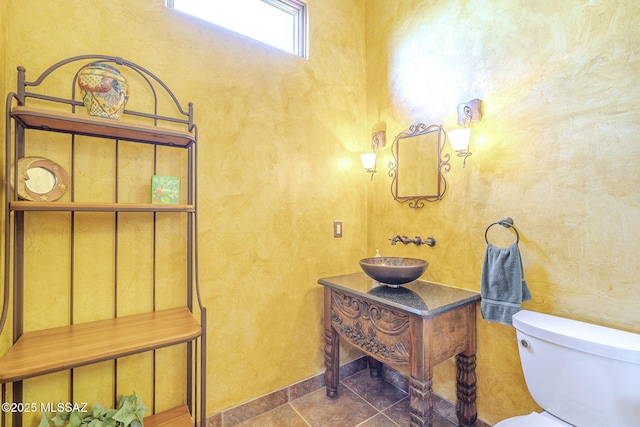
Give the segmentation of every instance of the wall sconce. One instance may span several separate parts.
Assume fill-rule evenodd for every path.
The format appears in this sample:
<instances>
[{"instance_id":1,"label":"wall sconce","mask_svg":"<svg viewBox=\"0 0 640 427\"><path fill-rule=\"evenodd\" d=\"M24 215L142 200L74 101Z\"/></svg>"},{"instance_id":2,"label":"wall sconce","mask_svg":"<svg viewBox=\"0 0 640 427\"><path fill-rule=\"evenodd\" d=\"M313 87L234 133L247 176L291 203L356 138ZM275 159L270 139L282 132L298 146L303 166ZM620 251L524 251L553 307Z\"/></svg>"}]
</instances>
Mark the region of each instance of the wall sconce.
<instances>
[{"instance_id":1,"label":"wall sconce","mask_svg":"<svg viewBox=\"0 0 640 427\"><path fill-rule=\"evenodd\" d=\"M371 174L371 180L373 180L373 176L376 172L376 155L378 150L382 148L386 145L386 130L380 130L380 126L384 126L386 129L386 123L381 122L375 126L371 138L372 152L362 153L361 156L361 162L363 167L367 172Z\"/></svg>"},{"instance_id":2,"label":"wall sconce","mask_svg":"<svg viewBox=\"0 0 640 427\"><path fill-rule=\"evenodd\" d=\"M458 153L458 157L463 157L463 167L466 167L466 158L472 154L469 150L470 135L471 135L470 123L479 122L482 118L482 113L483 101L479 99L474 99L468 102L458 105L457 109L458 115L458 124L464 128L455 129L449 132L449 140L452 148Z\"/></svg>"},{"instance_id":3,"label":"wall sconce","mask_svg":"<svg viewBox=\"0 0 640 427\"><path fill-rule=\"evenodd\" d=\"M361 153L361 161L363 168L365 168L367 172L372 173L372 177L373 179L373 175L376 171L376 153L374 152L369 152L365 153Z\"/></svg>"}]
</instances>

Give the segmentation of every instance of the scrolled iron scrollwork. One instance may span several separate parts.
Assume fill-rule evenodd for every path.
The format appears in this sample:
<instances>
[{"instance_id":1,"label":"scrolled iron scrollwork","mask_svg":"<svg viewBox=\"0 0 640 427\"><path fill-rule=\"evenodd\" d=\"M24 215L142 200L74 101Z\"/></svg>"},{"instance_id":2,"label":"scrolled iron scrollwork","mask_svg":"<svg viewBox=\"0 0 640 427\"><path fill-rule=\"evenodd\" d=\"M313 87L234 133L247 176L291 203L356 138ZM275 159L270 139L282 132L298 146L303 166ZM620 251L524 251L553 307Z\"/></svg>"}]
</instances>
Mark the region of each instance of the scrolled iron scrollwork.
<instances>
[{"instance_id":1,"label":"scrolled iron scrollwork","mask_svg":"<svg viewBox=\"0 0 640 427\"><path fill-rule=\"evenodd\" d=\"M449 154L443 152L447 137L446 133L441 125L427 125L424 123L418 123L411 126L406 130L397 135L393 141L391 150L394 160L388 163L389 170L388 174L392 179L391 188L391 192L395 200L402 203L408 202L409 207L416 209L424 208L425 202L434 202L442 199L447 189L447 183L444 177L444 173L448 172L451 167ZM400 141L429 134L437 134L436 159L425 159L425 162L432 161L437 161L436 193L431 194L411 194L403 195L399 186L400 164L399 154L400 146Z\"/></svg>"}]
</instances>

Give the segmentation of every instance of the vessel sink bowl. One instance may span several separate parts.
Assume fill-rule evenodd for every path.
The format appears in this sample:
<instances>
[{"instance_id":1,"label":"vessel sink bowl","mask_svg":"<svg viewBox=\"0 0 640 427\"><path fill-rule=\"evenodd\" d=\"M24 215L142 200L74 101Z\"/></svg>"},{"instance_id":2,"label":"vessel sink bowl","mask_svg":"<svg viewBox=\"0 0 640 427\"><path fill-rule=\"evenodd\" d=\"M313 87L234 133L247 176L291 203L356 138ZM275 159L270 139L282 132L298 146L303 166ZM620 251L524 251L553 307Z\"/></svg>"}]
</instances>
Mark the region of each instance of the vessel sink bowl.
<instances>
[{"instance_id":1,"label":"vessel sink bowl","mask_svg":"<svg viewBox=\"0 0 640 427\"><path fill-rule=\"evenodd\" d=\"M411 282L419 278L426 270L428 266L428 262L422 259L398 257L374 257L360 260L360 265L362 269L368 276L377 281L392 287L397 287L403 284Z\"/></svg>"}]
</instances>

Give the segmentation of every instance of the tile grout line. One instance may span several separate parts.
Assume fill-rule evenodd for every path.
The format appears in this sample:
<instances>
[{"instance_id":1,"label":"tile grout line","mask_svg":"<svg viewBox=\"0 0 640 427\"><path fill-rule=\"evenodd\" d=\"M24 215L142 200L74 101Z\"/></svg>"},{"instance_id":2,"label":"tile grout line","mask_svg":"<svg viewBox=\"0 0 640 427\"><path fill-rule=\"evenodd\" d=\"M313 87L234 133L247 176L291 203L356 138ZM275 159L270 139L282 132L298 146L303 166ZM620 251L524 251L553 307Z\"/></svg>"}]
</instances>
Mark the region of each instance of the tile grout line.
<instances>
[{"instance_id":1,"label":"tile grout line","mask_svg":"<svg viewBox=\"0 0 640 427\"><path fill-rule=\"evenodd\" d=\"M287 403L294 411L303 421L308 427L314 427L297 409L293 403L295 401L303 398L307 395L311 393L316 392L325 388L326 386L318 389L305 394L294 399L291 398L291 387L287 387ZM352 389L342 382L347 379L360 373L364 369L361 369L352 373L348 376L340 380L338 384L345 387L353 393L367 404L377 410L374 406ZM353 360L355 361L348 362L353 364L357 363L358 359Z\"/></svg>"},{"instance_id":2,"label":"tile grout line","mask_svg":"<svg viewBox=\"0 0 640 427\"><path fill-rule=\"evenodd\" d=\"M307 421L305 417L296 409L294 405L293 406L290 400L287 404L288 405L292 408L297 415L301 418L308 427L312 427L312 426L309 421Z\"/></svg>"},{"instance_id":3,"label":"tile grout line","mask_svg":"<svg viewBox=\"0 0 640 427\"><path fill-rule=\"evenodd\" d=\"M363 401L370 406L379 413L380 411L371 403L364 397L359 394L356 390L350 387L346 384L341 381L340 384L342 385L357 396L359 398Z\"/></svg>"},{"instance_id":4,"label":"tile grout line","mask_svg":"<svg viewBox=\"0 0 640 427\"><path fill-rule=\"evenodd\" d=\"M378 413L367 419L363 421L355 426L353 427L357 427L361 426L367 422L380 415L387 419L388 420L395 426L402 427L389 417L381 412L378 412Z\"/></svg>"},{"instance_id":5,"label":"tile grout line","mask_svg":"<svg viewBox=\"0 0 640 427\"><path fill-rule=\"evenodd\" d=\"M366 422L380 415L384 417L390 421L396 426L401 427L397 423L385 414L382 412L388 409L397 404L406 398L406 396L390 405L382 409L378 409L363 396L358 393L355 389L351 387L347 384L341 381L340 383L345 387L352 392L362 400L377 411L375 415L363 421L355 426L356 427L360 426ZM354 376L362 372L358 372L351 375ZM393 384L389 383L392 386L398 389L400 388L394 386ZM382 378L379 380L384 381ZM350 377L344 378L346 379Z\"/></svg>"},{"instance_id":6,"label":"tile grout line","mask_svg":"<svg viewBox=\"0 0 640 427\"><path fill-rule=\"evenodd\" d=\"M312 423L305 418L296 408L292 403L310 394L325 389L325 385L319 386L319 382L322 382L323 373L318 374L307 378L285 387L279 390L287 392L283 397L287 400L280 405L259 411L254 417L288 404L297 416L301 418L307 427L314 427ZM349 373L349 375L341 378L339 384L344 387L375 410L376 414L355 426L360 426L365 422L370 420L378 415L382 415L386 419L390 420L393 425L400 427L400 425L388 415L383 412L398 404L408 398L408 392L403 388L398 386L397 381L381 378L379 379L406 394L403 398L379 410L365 397L356 391L353 387L346 384L346 380L357 375L363 375L362 371L368 369L365 367L360 367L365 356L346 363L339 368L343 369L350 365L351 368L345 369L345 373ZM227 418L230 413L246 405L250 406L251 403L267 397L277 395L277 390L223 411L206 418L208 422L217 416L220 424L212 424L221 427L227 427L231 425L227 422L232 420ZM457 426L456 422L443 413L437 410L434 404L434 413L439 415L452 426ZM434 394L449 406L455 410L455 404L438 395L434 391ZM302 387L302 390L293 390L298 385L307 383L314 384L313 388ZM490 425L479 419L480 426L489 427ZM398 373L404 378L404 374ZM248 421L250 418L240 422ZM388 371L393 371L390 367ZM302 395L299 391L303 391Z\"/></svg>"},{"instance_id":7,"label":"tile grout line","mask_svg":"<svg viewBox=\"0 0 640 427\"><path fill-rule=\"evenodd\" d=\"M228 424L226 419L229 415L231 413L238 410L243 407L249 407L253 403L277 394L280 391L286 391L286 402L275 407L260 411L260 413L254 414L254 417L274 409L292 401L291 397L292 387L309 381L313 381L324 376L323 372L319 373L284 387L280 389L252 399L207 417L207 419L214 419L214 417L219 416L221 427L232 427L239 423ZM357 373L366 368L364 367L358 369L358 364L362 364L362 361L366 358L363 356L352 360L340 366L340 369L348 369L349 366L357 370L351 373L347 378L357 374ZM297 397L299 398L325 387L322 386L308 391L302 396ZM239 422L248 421L248 418Z\"/></svg>"},{"instance_id":8,"label":"tile grout line","mask_svg":"<svg viewBox=\"0 0 640 427\"><path fill-rule=\"evenodd\" d=\"M398 390L405 394L405 396L398 400L381 409L379 409L374 406L374 409L381 413L386 410L392 407L408 397L410 396L406 391L398 387L394 384L390 382L385 380L384 378L380 378L380 381L386 382L389 386L393 387ZM350 390L363 400L373 406L367 399L366 397L361 395L355 388L351 388L348 384L344 383L340 382L340 383ZM354 376L360 374L362 372L358 372L351 375ZM349 378L352 376L345 378L345 380Z\"/></svg>"}]
</instances>

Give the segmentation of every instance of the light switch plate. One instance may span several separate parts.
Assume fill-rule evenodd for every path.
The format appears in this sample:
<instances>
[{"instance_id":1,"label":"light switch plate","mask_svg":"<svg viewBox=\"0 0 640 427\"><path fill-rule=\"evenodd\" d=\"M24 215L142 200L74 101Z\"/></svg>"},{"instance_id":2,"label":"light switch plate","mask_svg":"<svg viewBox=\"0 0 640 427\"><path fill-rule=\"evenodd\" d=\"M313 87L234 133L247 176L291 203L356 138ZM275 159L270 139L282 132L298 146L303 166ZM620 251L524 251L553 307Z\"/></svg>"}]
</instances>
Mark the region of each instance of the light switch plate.
<instances>
[{"instance_id":1,"label":"light switch plate","mask_svg":"<svg viewBox=\"0 0 640 427\"><path fill-rule=\"evenodd\" d=\"M342 221L337 220L336 222L335 220L333 224L334 238L341 238L342 236L343 231L342 226Z\"/></svg>"}]
</instances>

